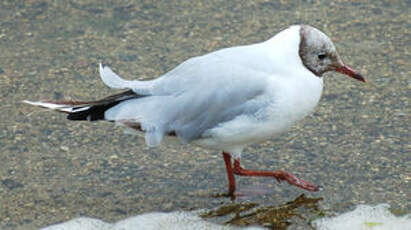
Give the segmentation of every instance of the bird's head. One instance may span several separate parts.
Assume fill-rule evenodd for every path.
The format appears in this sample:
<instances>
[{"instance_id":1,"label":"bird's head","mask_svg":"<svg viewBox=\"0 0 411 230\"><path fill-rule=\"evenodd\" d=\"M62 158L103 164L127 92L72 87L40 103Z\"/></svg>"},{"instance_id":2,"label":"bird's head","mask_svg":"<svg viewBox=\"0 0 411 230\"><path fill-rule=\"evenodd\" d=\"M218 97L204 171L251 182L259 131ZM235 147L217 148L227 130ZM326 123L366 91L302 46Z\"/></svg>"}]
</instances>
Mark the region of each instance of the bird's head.
<instances>
[{"instance_id":1,"label":"bird's head","mask_svg":"<svg viewBox=\"0 0 411 230\"><path fill-rule=\"evenodd\" d=\"M335 47L333 43L329 37L319 30L313 27L306 25L300 25L300 36L299 55L301 59L304 66L314 74L319 77L320 77L325 73L329 71L336 71L344 74L355 79L365 82L364 77L360 73L348 66L344 64Z\"/></svg>"}]
</instances>

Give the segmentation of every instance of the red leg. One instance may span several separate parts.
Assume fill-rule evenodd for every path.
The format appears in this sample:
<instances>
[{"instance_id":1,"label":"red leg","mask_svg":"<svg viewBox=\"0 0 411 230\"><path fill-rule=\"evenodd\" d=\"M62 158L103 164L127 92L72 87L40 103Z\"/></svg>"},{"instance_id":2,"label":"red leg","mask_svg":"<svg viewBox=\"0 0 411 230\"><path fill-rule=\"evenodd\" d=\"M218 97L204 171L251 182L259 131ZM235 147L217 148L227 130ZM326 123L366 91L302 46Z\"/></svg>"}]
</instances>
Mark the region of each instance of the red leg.
<instances>
[{"instance_id":1,"label":"red leg","mask_svg":"<svg viewBox=\"0 0 411 230\"><path fill-rule=\"evenodd\" d=\"M229 153L223 152L223 156L225 163L227 174L227 176L229 184L229 190L228 195L233 196L236 188L235 187L235 179L232 167L231 155Z\"/></svg>"},{"instance_id":2,"label":"red leg","mask_svg":"<svg viewBox=\"0 0 411 230\"><path fill-rule=\"evenodd\" d=\"M253 176L272 177L276 178L279 183L282 179L286 181L290 184L312 192L319 191L319 187L312 184L311 183L298 178L292 174L281 170L273 171L260 171L248 170L241 167L239 158L237 158L234 162L234 167L232 170L234 174L242 176ZM227 163L226 161L226 165L227 167ZM228 174L228 169L227 172ZM230 178L229 181L230 183Z\"/></svg>"}]
</instances>

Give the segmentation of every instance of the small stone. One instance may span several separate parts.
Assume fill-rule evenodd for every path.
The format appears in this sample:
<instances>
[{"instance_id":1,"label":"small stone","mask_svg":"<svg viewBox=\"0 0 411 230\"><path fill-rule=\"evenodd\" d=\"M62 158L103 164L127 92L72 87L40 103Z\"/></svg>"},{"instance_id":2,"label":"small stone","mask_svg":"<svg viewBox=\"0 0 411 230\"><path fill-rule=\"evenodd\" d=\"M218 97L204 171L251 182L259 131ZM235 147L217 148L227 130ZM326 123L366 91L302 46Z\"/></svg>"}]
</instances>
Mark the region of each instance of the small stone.
<instances>
[{"instance_id":1,"label":"small stone","mask_svg":"<svg viewBox=\"0 0 411 230\"><path fill-rule=\"evenodd\" d=\"M118 156L116 155L112 155L108 158L111 160L119 159L118 158Z\"/></svg>"},{"instance_id":2,"label":"small stone","mask_svg":"<svg viewBox=\"0 0 411 230\"><path fill-rule=\"evenodd\" d=\"M66 146L61 146L60 149L66 152L70 151L68 150L70 149Z\"/></svg>"},{"instance_id":3,"label":"small stone","mask_svg":"<svg viewBox=\"0 0 411 230\"><path fill-rule=\"evenodd\" d=\"M2 184L6 187L11 190L15 190L13 189L24 187L24 185L23 184L12 179L4 179L3 181L2 179Z\"/></svg>"},{"instance_id":4,"label":"small stone","mask_svg":"<svg viewBox=\"0 0 411 230\"><path fill-rule=\"evenodd\" d=\"M173 204L171 203L167 203L163 205L163 208L166 210L171 210L173 206Z\"/></svg>"}]
</instances>

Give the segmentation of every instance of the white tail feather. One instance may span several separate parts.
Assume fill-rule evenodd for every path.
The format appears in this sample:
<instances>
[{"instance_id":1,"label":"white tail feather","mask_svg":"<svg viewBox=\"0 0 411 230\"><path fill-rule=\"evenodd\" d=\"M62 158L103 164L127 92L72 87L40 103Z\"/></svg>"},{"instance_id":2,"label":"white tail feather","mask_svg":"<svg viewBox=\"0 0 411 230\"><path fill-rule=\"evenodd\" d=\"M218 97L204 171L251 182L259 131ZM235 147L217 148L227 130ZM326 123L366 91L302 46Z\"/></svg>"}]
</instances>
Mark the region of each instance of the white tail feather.
<instances>
[{"instance_id":1,"label":"white tail feather","mask_svg":"<svg viewBox=\"0 0 411 230\"><path fill-rule=\"evenodd\" d=\"M57 104L48 102L38 101L33 102L33 101L24 100L23 102L28 104L45 108L53 110L55 110L63 112L70 113L74 111L77 112L89 109L90 108L89 106L76 108L77 109L73 110L74 106L73 105L61 104Z\"/></svg>"}]
</instances>

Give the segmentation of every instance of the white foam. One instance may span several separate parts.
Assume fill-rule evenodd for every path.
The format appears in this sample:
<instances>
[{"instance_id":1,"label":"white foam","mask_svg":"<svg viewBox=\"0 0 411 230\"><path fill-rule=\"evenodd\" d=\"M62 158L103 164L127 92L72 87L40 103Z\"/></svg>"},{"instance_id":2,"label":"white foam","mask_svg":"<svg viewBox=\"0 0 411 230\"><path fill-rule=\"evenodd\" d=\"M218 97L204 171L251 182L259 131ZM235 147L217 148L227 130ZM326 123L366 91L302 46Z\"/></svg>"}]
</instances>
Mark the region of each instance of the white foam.
<instances>
[{"instance_id":1,"label":"white foam","mask_svg":"<svg viewBox=\"0 0 411 230\"><path fill-rule=\"evenodd\" d=\"M390 230L411 230L411 216L410 214L403 216L398 217L392 214L389 210L389 205L385 204L380 204L375 206L362 205L358 205L355 210L347 213L342 214L338 216L330 218L324 218L314 221L314 225L317 229L322 230Z\"/></svg>"},{"instance_id":2,"label":"white foam","mask_svg":"<svg viewBox=\"0 0 411 230\"><path fill-rule=\"evenodd\" d=\"M112 224L109 224L97 219L85 217L81 217L66 222L54 225L49 226L42 229L43 230L76 230L74 229L81 230L112 230L113 228Z\"/></svg>"},{"instance_id":3,"label":"white foam","mask_svg":"<svg viewBox=\"0 0 411 230\"><path fill-rule=\"evenodd\" d=\"M78 218L62 223L43 228L42 230L137 230L190 230L194 229L199 230L260 230L264 228L256 227L251 227L243 228L219 225L203 220L196 214L189 212L176 212L166 213L155 212L151 213L148 213L128 218L115 223L107 223L98 219L83 217Z\"/></svg>"}]
</instances>

